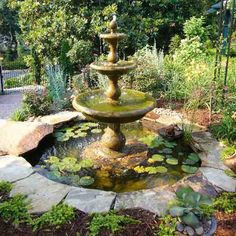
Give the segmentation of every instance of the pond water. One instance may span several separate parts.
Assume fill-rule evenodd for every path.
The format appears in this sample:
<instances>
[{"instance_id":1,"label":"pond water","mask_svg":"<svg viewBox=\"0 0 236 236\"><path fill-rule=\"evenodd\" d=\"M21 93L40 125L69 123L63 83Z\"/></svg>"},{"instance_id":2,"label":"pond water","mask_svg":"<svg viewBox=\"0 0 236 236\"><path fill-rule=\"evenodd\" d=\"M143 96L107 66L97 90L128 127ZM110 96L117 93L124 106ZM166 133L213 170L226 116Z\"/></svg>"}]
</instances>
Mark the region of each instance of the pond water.
<instances>
[{"instance_id":1,"label":"pond water","mask_svg":"<svg viewBox=\"0 0 236 236\"><path fill-rule=\"evenodd\" d=\"M106 168L94 169L91 161L81 159L81 155L83 148L95 141L99 140L103 133L105 126L99 124L88 122L84 122L61 128L55 131L52 137L49 137L40 144L39 148L26 154L25 157L34 166L36 171L41 174L52 180L63 183L75 186L80 186L117 192L126 192L152 188L166 185L170 185L176 182L188 174L195 173L200 165L200 160L198 156L190 147L183 144L182 140L171 142L164 139L143 127L140 122L135 122L122 125L122 130L127 139L135 139L148 145L148 151L147 158L140 164L132 168L128 168L121 173L117 174L115 170L111 173Z\"/></svg>"}]
</instances>

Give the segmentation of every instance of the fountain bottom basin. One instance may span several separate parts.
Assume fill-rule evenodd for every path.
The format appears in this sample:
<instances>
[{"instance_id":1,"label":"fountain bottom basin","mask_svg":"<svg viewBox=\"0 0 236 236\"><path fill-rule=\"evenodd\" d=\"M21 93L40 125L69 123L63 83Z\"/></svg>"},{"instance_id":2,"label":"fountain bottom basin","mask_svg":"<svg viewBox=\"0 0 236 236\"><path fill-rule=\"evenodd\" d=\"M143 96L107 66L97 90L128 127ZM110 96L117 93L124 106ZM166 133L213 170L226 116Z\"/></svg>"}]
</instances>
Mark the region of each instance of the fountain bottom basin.
<instances>
[{"instance_id":1,"label":"fountain bottom basin","mask_svg":"<svg viewBox=\"0 0 236 236\"><path fill-rule=\"evenodd\" d=\"M33 152L26 154L25 158L34 165L35 171L54 181L71 185L117 192L127 192L145 189L149 189L166 185L171 185L188 174L182 168L184 162L189 158L187 157L195 152L188 146L183 145L182 141L170 142L163 140L161 146L152 148L143 143L148 143L149 137L157 134L143 127L140 122L136 122L128 124L124 124L121 129L127 139L125 149L114 158L109 158L105 149L99 149L99 143L104 131L105 125L88 122L83 122L63 127L55 131L53 137L49 137L40 147ZM99 151L101 156L96 161L96 156L97 158ZM196 169L201 163L196 163ZM89 153L85 154L89 149Z\"/></svg>"}]
</instances>

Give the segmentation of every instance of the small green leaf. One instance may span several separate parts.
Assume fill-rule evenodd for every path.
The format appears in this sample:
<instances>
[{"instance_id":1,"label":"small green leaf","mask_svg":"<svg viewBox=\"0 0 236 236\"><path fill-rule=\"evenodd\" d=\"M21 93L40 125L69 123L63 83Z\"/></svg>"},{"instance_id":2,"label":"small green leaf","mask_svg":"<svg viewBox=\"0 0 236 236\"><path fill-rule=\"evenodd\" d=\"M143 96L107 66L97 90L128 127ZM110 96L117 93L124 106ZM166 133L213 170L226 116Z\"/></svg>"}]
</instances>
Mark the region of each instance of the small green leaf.
<instances>
[{"instance_id":1,"label":"small green leaf","mask_svg":"<svg viewBox=\"0 0 236 236\"><path fill-rule=\"evenodd\" d=\"M177 206L175 206L169 209L170 216L171 215L173 217L179 216L183 216L184 214L184 212L185 208Z\"/></svg>"},{"instance_id":2,"label":"small green leaf","mask_svg":"<svg viewBox=\"0 0 236 236\"><path fill-rule=\"evenodd\" d=\"M79 181L79 184L82 186L88 186L93 184L94 182L94 178L93 178L90 176L83 176L85 177L81 177Z\"/></svg>"},{"instance_id":3,"label":"small green leaf","mask_svg":"<svg viewBox=\"0 0 236 236\"><path fill-rule=\"evenodd\" d=\"M186 186L188 187L179 187L176 192L176 196L181 199L184 199L186 195L194 191L190 186Z\"/></svg>"},{"instance_id":4,"label":"small green leaf","mask_svg":"<svg viewBox=\"0 0 236 236\"><path fill-rule=\"evenodd\" d=\"M98 134L102 132L102 129L96 128L94 129L93 130L92 128L91 133Z\"/></svg>"},{"instance_id":5,"label":"small green leaf","mask_svg":"<svg viewBox=\"0 0 236 236\"><path fill-rule=\"evenodd\" d=\"M186 172L185 173L193 174L199 169L197 167L185 165L182 165L181 167L182 171Z\"/></svg>"},{"instance_id":6,"label":"small green leaf","mask_svg":"<svg viewBox=\"0 0 236 236\"><path fill-rule=\"evenodd\" d=\"M174 165L178 165L178 159L172 158L168 158L166 161L167 164Z\"/></svg>"},{"instance_id":7,"label":"small green leaf","mask_svg":"<svg viewBox=\"0 0 236 236\"><path fill-rule=\"evenodd\" d=\"M134 169L134 171L140 174L143 173L147 172L146 171L144 166L136 166Z\"/></svg>"},{"instance_id":8,"label":"small green leaf","mask_svg":"<svg viewBox=\"0 0 236 236\"><path fill-rule=\"evenodd\" d=\"M194 213L190 212L180 218L182 219L182 220L185 224L195 228L199 226L200 222L196 215Z\"/></svg>"},{"instance_id":9,"label":"small green leaf","mask_svg":"<svg viewBox=\"0 0 236 236\"><path fill-rule=\"evenodd\" d=\"M153 160L156 161L160 162L164 160L165 157L162 155L158 154L154 154L152 157Z\"/></svg>"}]
</instances>

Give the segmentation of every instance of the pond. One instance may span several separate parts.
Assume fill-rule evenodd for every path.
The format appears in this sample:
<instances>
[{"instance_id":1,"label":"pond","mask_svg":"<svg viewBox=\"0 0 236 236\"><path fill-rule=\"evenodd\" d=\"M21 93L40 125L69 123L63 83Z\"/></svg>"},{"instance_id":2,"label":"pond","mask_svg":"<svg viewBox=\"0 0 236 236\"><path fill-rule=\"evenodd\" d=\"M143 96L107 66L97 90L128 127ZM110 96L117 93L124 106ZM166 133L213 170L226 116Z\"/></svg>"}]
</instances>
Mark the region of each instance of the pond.
<instances>
[{"instance_id":1,"label":"pond","mask_svg":"<svg viewBox=\"0 0 236 236\"><path fill-rule=\"evenodd\" d=\"M165 140L157 134L147 129L139 122L135 122L122 125L122 131L128 140L134 140L147 145L146 158L136 166L129 166L121 171L116 171L116 167L111 170L105 166L95 169L91 160L82 159L81 155L83 148L94 142L99 140L104 132L105 125L91 122L81 122L73 124L55 130L54 134L43 141L36 150L26 154L25 157L34 167L37 172L54 181L75 186L82 186L87 188L100 189L108 191L121 192L127 192L153 188L173 184L185 176L196 172L201 163L199 157L189 146L184 144L182 140L172 141Z\"/></svg>"}]
</instances>

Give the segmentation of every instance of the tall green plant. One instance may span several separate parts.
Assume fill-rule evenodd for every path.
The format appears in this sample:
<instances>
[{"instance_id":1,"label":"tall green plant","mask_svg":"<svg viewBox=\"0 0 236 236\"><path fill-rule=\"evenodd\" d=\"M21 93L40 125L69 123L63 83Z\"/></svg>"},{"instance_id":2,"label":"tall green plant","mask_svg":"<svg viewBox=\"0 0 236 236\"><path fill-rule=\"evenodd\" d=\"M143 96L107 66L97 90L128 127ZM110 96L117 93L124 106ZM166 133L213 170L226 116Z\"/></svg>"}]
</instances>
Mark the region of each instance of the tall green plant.
<instances>
[{"instance_id":1,"label":"tall green plant","mask_svg":"<svg viewBox=\"0 0 236 236\"><path fill-rule=\"evenodd\" d=\"M51 98L56 109L63 109L67 102L66 99L67 83L66 79L67 81L66 75L61 67L58 65L52 66L54 65L48 65L46 69L46 73L48 81L48 88L49 94Z\"/></svg>"}]
</instances>

